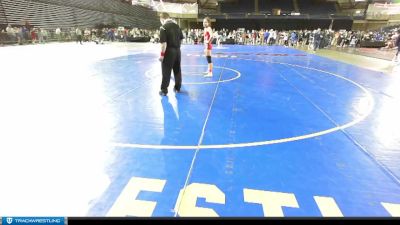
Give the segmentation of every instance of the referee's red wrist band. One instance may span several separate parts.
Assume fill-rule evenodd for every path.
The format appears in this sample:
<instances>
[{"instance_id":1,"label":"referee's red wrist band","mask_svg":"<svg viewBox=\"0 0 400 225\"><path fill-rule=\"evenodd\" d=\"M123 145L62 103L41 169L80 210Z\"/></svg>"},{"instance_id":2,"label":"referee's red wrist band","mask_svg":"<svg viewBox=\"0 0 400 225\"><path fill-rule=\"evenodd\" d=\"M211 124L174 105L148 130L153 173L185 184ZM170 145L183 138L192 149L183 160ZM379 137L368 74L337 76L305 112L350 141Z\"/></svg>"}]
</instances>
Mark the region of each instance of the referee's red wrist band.
<instances>
[{"instance_id":1,"label":"referee's red wrist band","mask_svg":"<svg viewBox=\"0 0 400 225\"><path fill-rule=\"evenodd\" d=\"M163 58L165 56L165 52L161 52L160 56L161 55Z\"/></svg>"}]
</instances>

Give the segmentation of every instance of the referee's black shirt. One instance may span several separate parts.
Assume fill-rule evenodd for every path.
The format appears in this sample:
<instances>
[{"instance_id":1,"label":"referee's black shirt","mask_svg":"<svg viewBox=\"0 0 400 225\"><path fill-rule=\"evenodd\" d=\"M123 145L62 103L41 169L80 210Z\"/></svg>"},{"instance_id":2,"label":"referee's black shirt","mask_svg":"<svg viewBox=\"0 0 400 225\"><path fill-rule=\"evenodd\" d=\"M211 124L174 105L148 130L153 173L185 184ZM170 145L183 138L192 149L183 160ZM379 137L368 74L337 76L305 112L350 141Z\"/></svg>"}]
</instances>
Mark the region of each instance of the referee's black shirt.
<instances>
[{"instance_id":1,"label":"referee's black shirt","mask_svg":"<svg viewBox=\"0 0 400 225\"><path fill-rule=\"evenodd\" d=\"M160 43L162 43L166 42L167 44L167 48L180 48L181 42L182 38L183 40L183 35L181 30L180 27L171 20L167 20L164 25L160 27Z\"/></svg>"}]
</instances>

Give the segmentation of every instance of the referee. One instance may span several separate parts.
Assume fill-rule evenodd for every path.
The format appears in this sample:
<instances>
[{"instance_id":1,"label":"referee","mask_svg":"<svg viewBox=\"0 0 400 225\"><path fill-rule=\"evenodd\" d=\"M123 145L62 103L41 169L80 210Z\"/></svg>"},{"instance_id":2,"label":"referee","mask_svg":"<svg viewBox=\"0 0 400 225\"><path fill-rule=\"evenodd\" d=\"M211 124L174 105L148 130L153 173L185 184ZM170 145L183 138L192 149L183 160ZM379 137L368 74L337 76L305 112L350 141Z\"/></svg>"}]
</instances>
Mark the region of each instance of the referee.
<instances>
[{"instance_id":1,"label":"referee","mask_svg":"<svg viewBox=\"0 0 400 225\"><path fill-rule=\"evenodd\" d=\"M159 93L160 95L165 96L167 95L170 81L171 77L171 70L173 70L174 74L175 81L174 92L180 92L182 82L181 67L181 54L180 47L183 36L182 32L179 26L170 18L168 13L164 12L160 14L160 21L162 25L160 28L160 34L161 52L159 60L161 61L162 67L162 78L161 89Z\"/></svg>"}]
</instances>

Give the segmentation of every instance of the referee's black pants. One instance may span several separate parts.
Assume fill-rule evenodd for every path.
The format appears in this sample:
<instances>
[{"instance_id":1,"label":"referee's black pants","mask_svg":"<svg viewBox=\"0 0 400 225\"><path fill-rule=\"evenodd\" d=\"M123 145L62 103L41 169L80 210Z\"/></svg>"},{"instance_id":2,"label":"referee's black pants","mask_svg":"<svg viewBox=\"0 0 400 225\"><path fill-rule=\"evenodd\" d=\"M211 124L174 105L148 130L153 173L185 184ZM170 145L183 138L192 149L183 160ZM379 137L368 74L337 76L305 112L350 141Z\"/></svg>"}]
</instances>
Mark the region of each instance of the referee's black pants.
<instances>
[{"instance_id":1,"label":"referee's black pants","mask_svg":"<svg viewBox=\"0 0 400 225\"><path fill-rule=\"evenodd\" d=\"M181 67L181 53L180 48L169 48L167 47L162 65L162 78L161 89L164 93L168 93L168 89L171 77L171 70L173 70L174 74L175 82L175 86L174 88L179 91L181 87L182 82Z\"/></svg>"}]
</instances>

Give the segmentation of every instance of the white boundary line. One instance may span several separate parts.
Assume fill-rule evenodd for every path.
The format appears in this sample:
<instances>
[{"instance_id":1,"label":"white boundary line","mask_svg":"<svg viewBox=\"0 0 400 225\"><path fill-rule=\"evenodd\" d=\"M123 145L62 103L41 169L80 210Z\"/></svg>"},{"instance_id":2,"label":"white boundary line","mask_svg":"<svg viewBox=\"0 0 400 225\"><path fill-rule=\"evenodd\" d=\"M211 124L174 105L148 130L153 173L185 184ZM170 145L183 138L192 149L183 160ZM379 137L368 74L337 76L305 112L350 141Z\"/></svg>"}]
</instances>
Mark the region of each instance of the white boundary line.
<instances>
[{"instance_id":1,"label":"white boundary line","mask_svg":"<svg viewBox=\"0 0 400 225\"><path fill-rule=\"evenodd\" d=\"M282 143L296 141L315 137L331 133L336 131L345 129L350 127L364 120L372 111L374 107L375 103L373 98L370 92L365 88L359 84L349 79L333 73L314 68L299 65L280 62L272 62L261 60L250 60L255 61L267 63L272 63L285 65L307 69L329 74L349 82L361 89L363 91L364 91L368 99L368 107L365 113L360 117L346 124L329 129L318 132L297 136L279 139L263 141L232 144L205 145L188 145L184 146L172 145L157 145L141 144L119 143L113 143L110 145L114 147L125 148L132 148L151 149L174 150L185 150L208 149L216 149L235 148L250 147Z\"/></svg>"},{"instance_id":2,"label":"white boundary line","mask_svg":"<svg viewBox=\"0 0 400 225\"><path fill-rule=\"evenodd\" d=\"M235 80L241 77L241 73L239 71L229 68L217 66L214 66L214 68L219 68L232 71L236 73L238 75L230 79L224 80L213 81L201 82L182 82L182 84L188 85L192 85L211 84L228 82ZM207 65L183 65L180 67L207 67ZM148 77L152 77L150 73L151 72L152 72L156 69L154 68L151 69L145 72L145 76ZM194 76L191 74L195 74L193 72L189 72L190 76ZM184 74L183 75L184 77Z\"/></svg>"}]
</instances>

